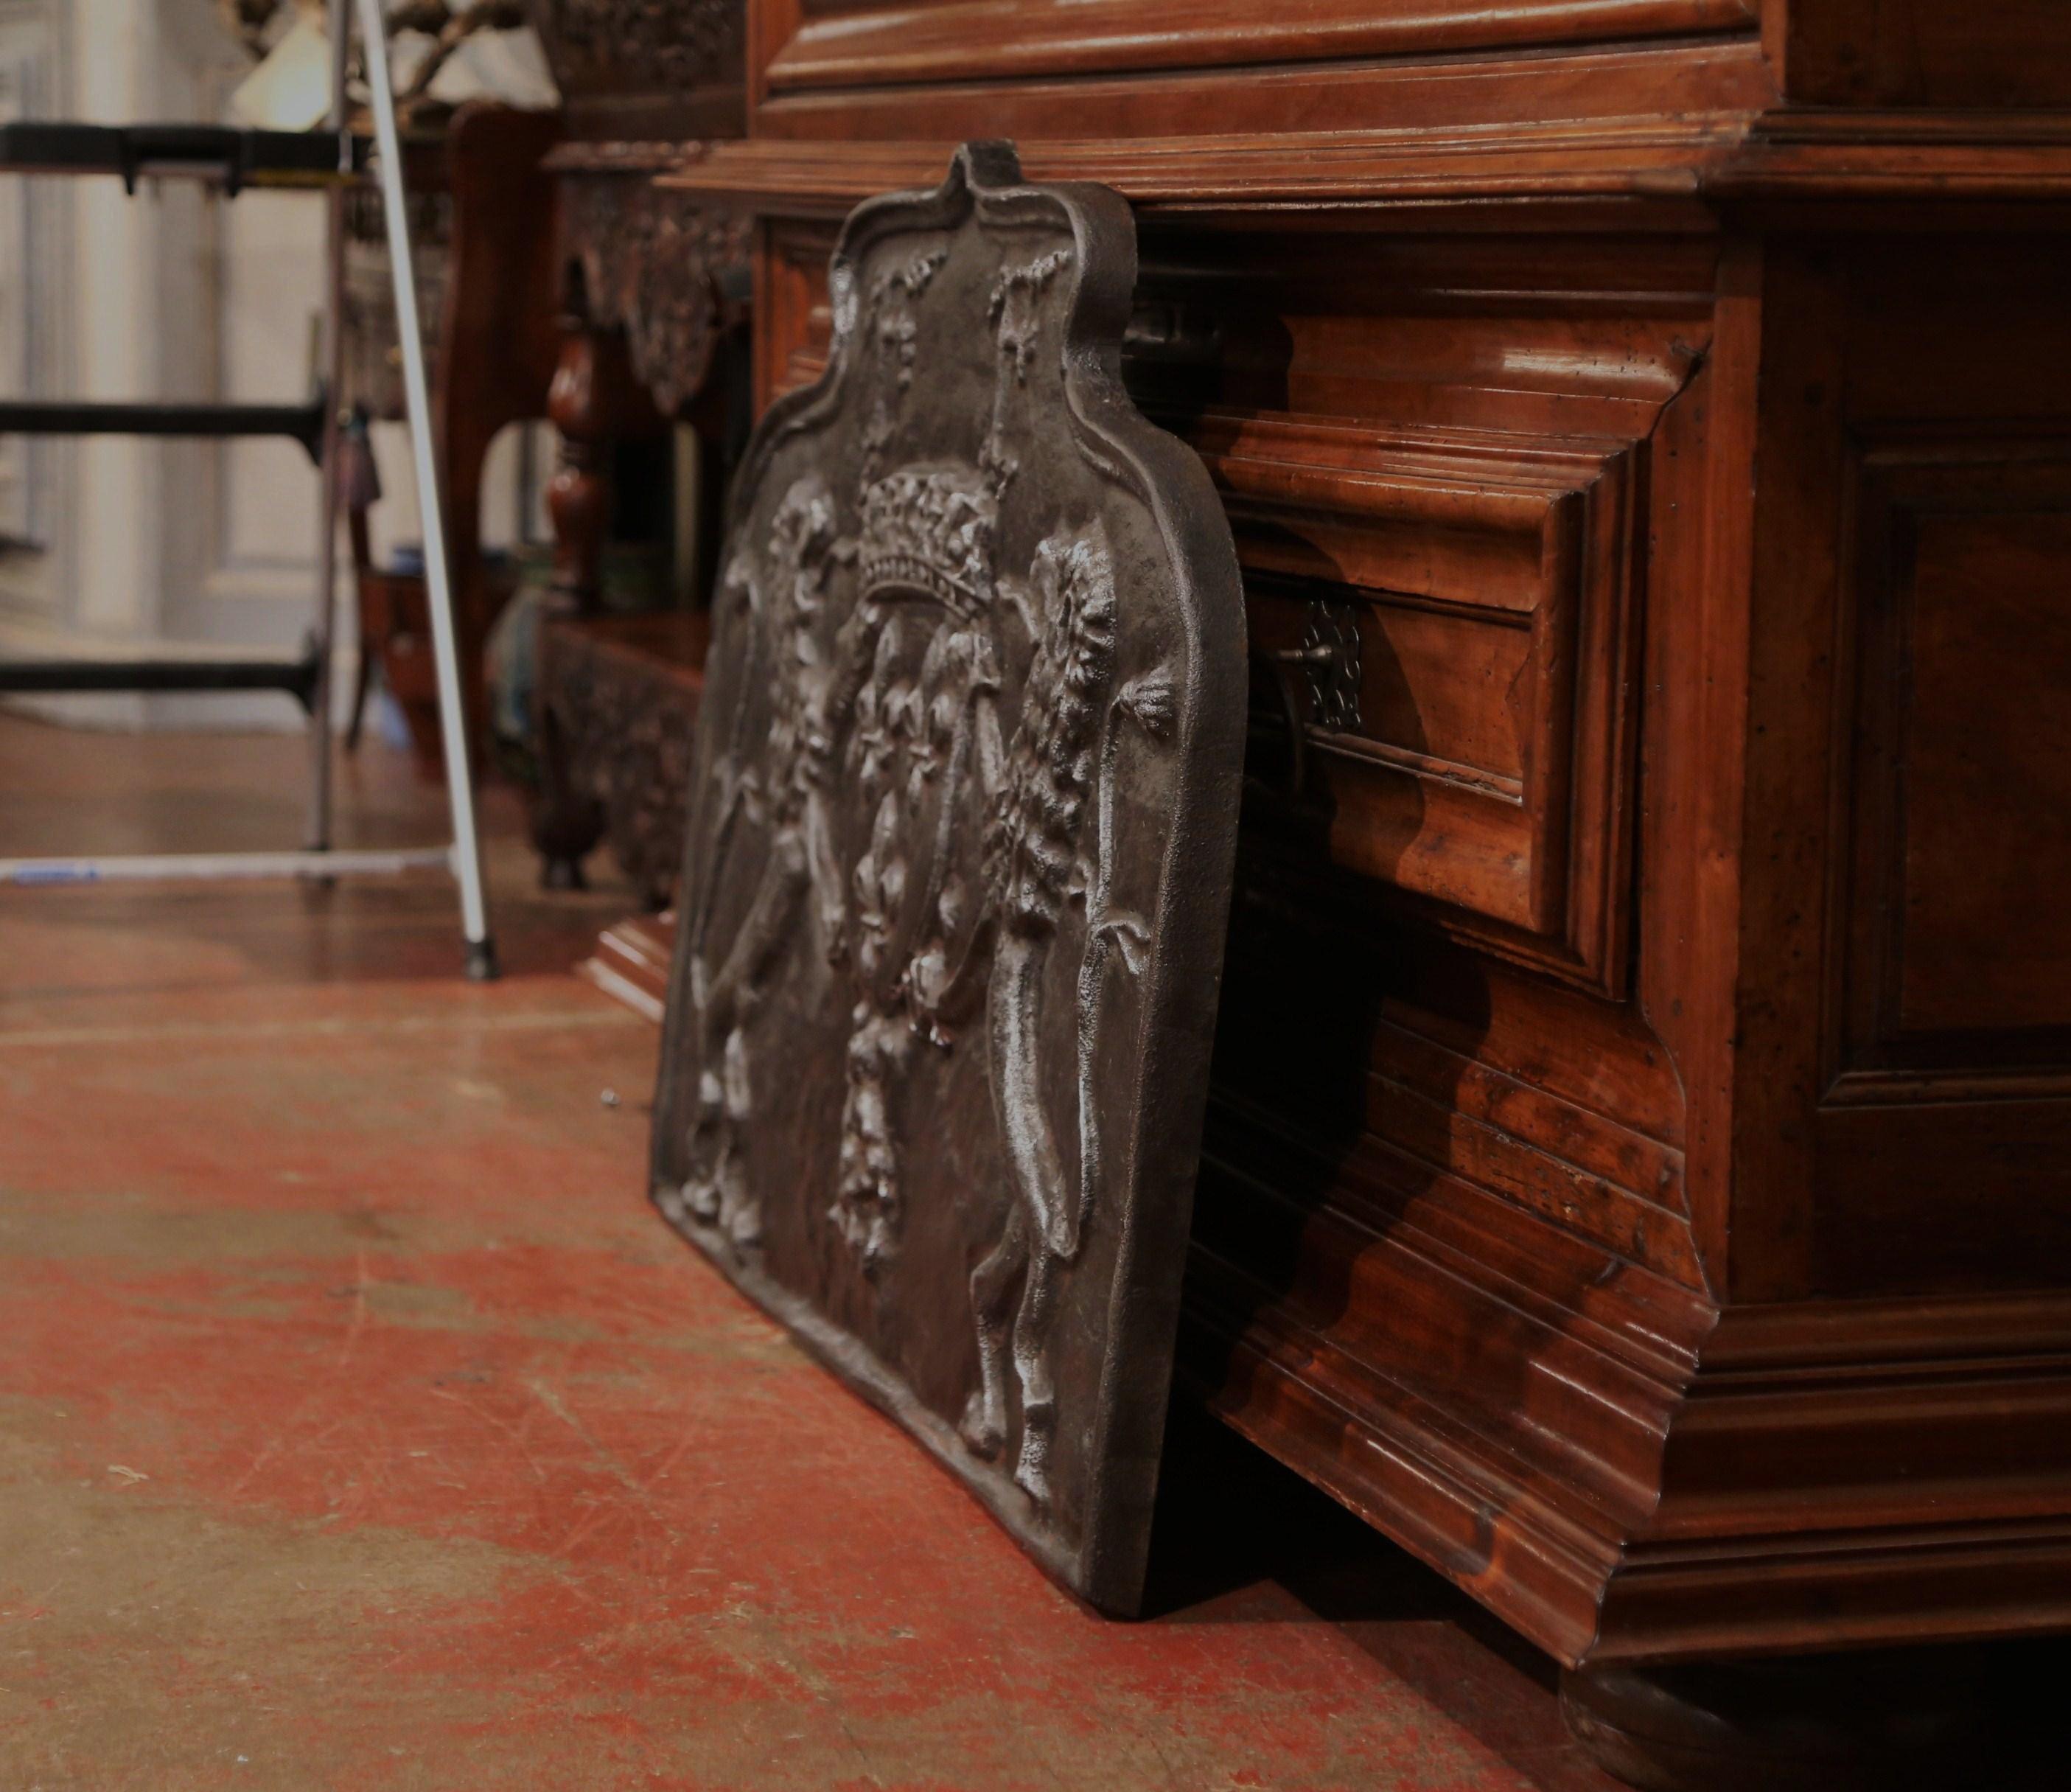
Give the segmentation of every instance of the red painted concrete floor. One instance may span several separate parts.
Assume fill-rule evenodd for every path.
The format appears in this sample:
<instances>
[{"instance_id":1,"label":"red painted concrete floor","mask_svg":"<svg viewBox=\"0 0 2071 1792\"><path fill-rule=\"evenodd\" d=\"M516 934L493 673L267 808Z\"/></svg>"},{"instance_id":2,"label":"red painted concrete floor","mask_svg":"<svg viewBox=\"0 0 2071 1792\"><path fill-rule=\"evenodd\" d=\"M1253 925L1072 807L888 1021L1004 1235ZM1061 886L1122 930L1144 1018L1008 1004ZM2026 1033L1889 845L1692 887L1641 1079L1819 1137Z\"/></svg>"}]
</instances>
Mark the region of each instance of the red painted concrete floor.
<instances>
[{"instance_id":1,"label":"red painted concrete floor","mask_svg":"<svg viewBox=\"0 0 2071 1792\"><path fill-rule=\"evenodd\" d=\"M642 1189L654 1031L568 974L624 894L539 895L511 802L490 802L507 979L486 989L460 982L449 896L438 883L0 893L0 1788L667 1788L959 1792L1152 1787L1605 1792L1563 1737L1544 1666L1425 1572L1277 1469L1204 1424L1178 1420L1158 1540L1156 1616L1137 1626L1101 1621L1059 1592L901 1435L821 1375L650 1216ZM293 841L295 752L279 740L107 738L0 719L0 853ZM347 835L384 840L437 833L436 797L371 748L342 788Z\"/></svg>"}]
</instances>

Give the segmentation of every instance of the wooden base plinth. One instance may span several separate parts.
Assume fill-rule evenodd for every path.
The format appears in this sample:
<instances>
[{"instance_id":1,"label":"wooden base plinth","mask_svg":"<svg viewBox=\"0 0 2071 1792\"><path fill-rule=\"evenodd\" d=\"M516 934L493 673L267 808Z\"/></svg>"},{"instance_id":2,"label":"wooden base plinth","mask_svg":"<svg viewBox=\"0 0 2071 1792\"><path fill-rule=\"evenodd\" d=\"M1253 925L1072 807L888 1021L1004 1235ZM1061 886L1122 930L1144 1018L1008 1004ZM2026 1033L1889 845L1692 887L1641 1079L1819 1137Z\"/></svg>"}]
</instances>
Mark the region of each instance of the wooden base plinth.
<instances>
[{"instance_id":1,"label":"wooden base plinth","mask_svg":"<svg viewBox=\"0 0 2071 1792\"><path fill-rule=\"evenodd\" d=\"M675 934L675 916L672 910L657 915L639 915L616 924L601 934L596 953L578 967L580 974L608 994L658 1025L662 1018Z\"/></svg>"},{"instance_id":2,"label":"wooden base plinth","mask_svg":"<svg viewBox=\"0 0 2071 1792\"><path fill-rule=\"evenodd\" d=\"M1644 1792L1917 1792L1970 1785L2015 1792L2061 1782L2061 1742L2048 1733L2046 1685L2061 1681L2067 1656L2061 1644L1957 1647L1655 1667L1620 1666L1564 1674L1560 1701L1569 1728L1604 1769Z\"/></svg>"}]
</instances>

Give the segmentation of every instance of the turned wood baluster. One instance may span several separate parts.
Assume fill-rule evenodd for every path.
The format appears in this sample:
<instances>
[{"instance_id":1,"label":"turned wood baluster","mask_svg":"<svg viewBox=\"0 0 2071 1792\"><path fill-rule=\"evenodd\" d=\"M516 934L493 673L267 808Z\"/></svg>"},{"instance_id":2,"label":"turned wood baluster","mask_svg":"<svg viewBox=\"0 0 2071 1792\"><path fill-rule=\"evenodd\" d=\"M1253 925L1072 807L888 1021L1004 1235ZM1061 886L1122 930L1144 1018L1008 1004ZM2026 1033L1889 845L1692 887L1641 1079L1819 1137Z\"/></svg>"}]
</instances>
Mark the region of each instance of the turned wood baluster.
<instances>
[{"instance_id":1,"label":"turned wood baluster","mask_svg":"<svg viewBox=\"0 0 2071 1792\"><path fill-rule=\"evenodd\" d=\"M559 458L547 493L555 535L554 594L556 610L572 613L593 613L601 605L602 555L613 503L609 472L611 436L604 371L605 336L580 312L571 310L563 315L561 351L547 400L549 416L557 432Z\"/></svg>"},{"instance_id":2,"label":"turned wood baluster","mask_svg":"<svg viewBox=\"0 0 2071 1792\"><path fill-rule=\"evenodd\" d=\"M554 615L594 614L601 606L602 562L613 502L609 465L615 435L613 363L624 360L623 342L617 332L600 330L583 307L571 304L561 318L562 348L549 393L548 412L557 433L557 465L547 492L555 539L552 596L539 635L535 703L540 788L529 818L532 844L542 859L542 884L550 889L585 888L581 863L602 838L606 819L601 802L576 789L554 700L551 630L544 625Z\"/></svg>"}]
</instances>

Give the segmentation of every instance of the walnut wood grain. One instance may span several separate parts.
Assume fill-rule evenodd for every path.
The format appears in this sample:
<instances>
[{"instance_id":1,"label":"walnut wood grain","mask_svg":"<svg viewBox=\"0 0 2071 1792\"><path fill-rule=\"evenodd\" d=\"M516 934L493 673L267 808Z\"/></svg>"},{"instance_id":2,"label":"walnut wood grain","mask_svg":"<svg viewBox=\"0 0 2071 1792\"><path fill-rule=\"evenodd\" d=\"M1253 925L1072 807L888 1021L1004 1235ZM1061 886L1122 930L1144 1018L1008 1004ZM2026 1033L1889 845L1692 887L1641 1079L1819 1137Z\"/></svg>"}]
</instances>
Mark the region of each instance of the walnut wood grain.
<instances>
[{"instance_id":1,"label":"walnut wood grain","mask_svg":"<svg viewBox=\"0 0 2071 1792\"><path fill-rule=\"evenodd\" d=\"M2071 41L2056 0L2011 0L1966 9L1931 0L1509 0L1499 6L1466 6L1444 0L1315 0L1296 10L1261 0L1179 0L1148 13L1138 0L877 0L826 6L797 0L758 0L749 22L748 88L764 117L782 133L814 113L795 102L839 90L838 106L855 118L894 117L894 106L867 96L923 83L940 95L980 72L1015 84L994 124L1030 136L1045 133L1019 102L1040 90L1056 116L1113 120L1089 128L1133 135L1184 131L1199 92L1218 92L1241 107L1225 128L1270 117L1280 129L1311 129L1319 99L1340 125L1361 108L1357 90L1385 92L1419 111L1425 95L1435 99L1433 124L1456 121L1503 90L1506 70L1470 63L1528 64L1550 100L1609 117L1660 110L1651 72L1680 64L1719 76L1722 43L1794 106L2021 110L2071 103ZM1245 93L1261 84L1235 70L1267 71L1277 92ZM1442 93L1419 64L1445 65Z\"/></svg>"},{"instance_id":2,"label":"walnut wood grain","mask_svg":"<svg viewBox=\"0 0 2071 1792\"><path fill-rule=\"evenodd\" d=\"M2071 33L2055 0L2000 0L1988 6L1960 7L1922 0L1770 0L1767 36L1791 98L1819 105L2008 108L2061 106L2071 101Z\"/></svg>"},{"instance_id":3,"label":"walnut wood grain","mask_svg":"<svg viewBox=\"0 0 2071 1792\"><path fill-rule=\"evenodd\" d=\"M1326 816L1331 864L1425 900L1442 923L1503 953L1616 994L1626 986L1630 796L1636 609L1630 598L1638 519L1631 449L1609 443L1577 452L1571 437L1405 428L1375 433L1307 416L1209 412L1195 416L1192 437L1222 492L1251 585L1253 646L1269 653L1299 649L1318 604L1333 609L1358 649L1359 713L1336 723L1303 701L1312 783L1295 801ZM1660 357L1657 391L1671 393L1692 345L1626 342L1619 379L1642 388L1648 349ZM1443 351L1421 343L1427 364ZM1634 427L1651 422L1642 400ZM1590 345L1564 344L1579 359Z\"/></svg>"},{"instance_id":4,"label":"walnut wood grain","mask_svg":"<svg viewBox=\"0 0 2071 1792\"><path fill-rule=\"evenodd\" d=\"M1758 96L1748 106L1634 120L1511 118L1466 129L1451 121L1422 128L1336 132L1309 139L1282 133L1035 139L1028 158L1049 178L1097 180L1123 191L1146 215L1189 214L1314 223L1324 208L1395 205L1395 229L1457 228L1506 203L1581 229L1701 225L1711 203L1819 205L1826 225L1840 205L1905 200L1946 207L1987 203L2048 208L2044 220L2071 195L2071 118L2063 115L1762 110ZM717 199L838 216L869 194L912 183L943 151L892 131L877 141L773 137L719 145L698 162L664 173L662 183Z\"/></svg>"}]
</instances>

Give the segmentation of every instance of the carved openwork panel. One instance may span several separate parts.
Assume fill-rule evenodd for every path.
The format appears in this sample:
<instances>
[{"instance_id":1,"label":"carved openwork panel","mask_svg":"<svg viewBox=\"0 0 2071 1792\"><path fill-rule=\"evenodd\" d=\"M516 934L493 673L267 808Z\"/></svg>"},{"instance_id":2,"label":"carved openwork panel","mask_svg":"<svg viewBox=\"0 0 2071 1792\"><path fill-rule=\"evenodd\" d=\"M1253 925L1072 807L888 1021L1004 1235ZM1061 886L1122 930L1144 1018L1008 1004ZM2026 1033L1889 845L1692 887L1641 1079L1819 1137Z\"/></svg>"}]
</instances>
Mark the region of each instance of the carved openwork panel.
<instances>
[{"instance_id":1,"label":"carved openwork panel","mask_svg":"<svg viewBox=\"0 0 2071 1792\"><path fill-rule=\"evenodd\" d=\"M658 188L646 174L564 173L564 254L582 270L584 304L592 323L625 330L633 369L665 414L676 414L695 396L705 381L720 336L744 309L748 281L749 226L744 216L708 208L693 198Z\"/></svg>"},{"instance_id":2,"label":"carved openwork panel","mask_svg":"<svg viewBox=\"0 0 2071 1792\"><path fill-rule=\"evenodd\" d=\"M739 78L744 33L745 0L532 0L531 11L563 91L572 96L688 90L696 86Z\"/></svg>"},{"instance_id":3,"label":"carved openwork panel","mask_svg":"<svg viewBox=\"0 0 2071 1792\"><path fill-rule=\"evenodd\" d=\"M668 614L630 617L553 619L541 630L537 698L544 797L576 834L562 850L584 849L602 833L620 868L650 905L659 908L671 895L682 863L686 801L699 684L693 670L702 645L701 617Z\"/></svg>"},{"instance_id":4,"label":"carved openwork panel","mask_svg":"<svg viewBox=\"0 0 2071 1792\"><path fill-rule=\"evenodd\" d=\"M963 150L941 190L871 201L851 218L833 262L835 337L826 376L769 411L739 482L708 664L654 1142L657 1202L726 1272L944 1459L1054 1573L1106 1607L1137 1603L1170 1367L1228 901L1245 714L1244 617L1229 531L1200 462L1129 405L1117 371L1135 261L1129 212L1104 188L1023 186L1010 148Z\"/></svg>"}]
</instances>

